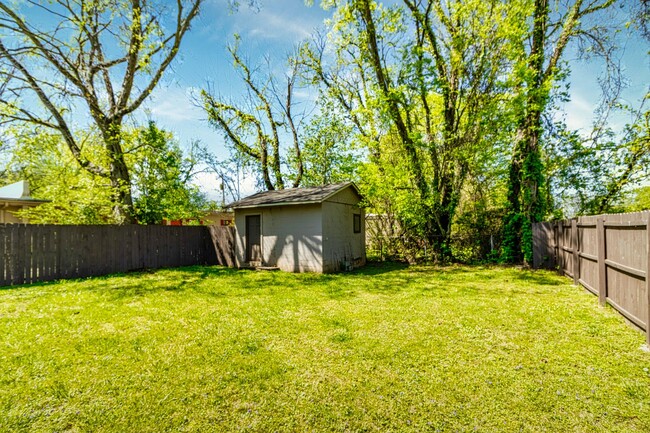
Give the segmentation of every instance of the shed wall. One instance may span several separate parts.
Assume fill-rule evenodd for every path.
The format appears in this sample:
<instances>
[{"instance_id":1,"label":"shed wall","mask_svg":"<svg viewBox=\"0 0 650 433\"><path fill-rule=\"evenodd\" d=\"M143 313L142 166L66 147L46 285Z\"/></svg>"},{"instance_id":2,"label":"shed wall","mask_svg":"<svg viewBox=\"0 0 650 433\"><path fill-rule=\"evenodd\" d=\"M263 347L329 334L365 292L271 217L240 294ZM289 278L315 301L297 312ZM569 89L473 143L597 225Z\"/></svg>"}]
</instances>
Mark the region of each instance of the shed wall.
<instances>
[{"instance_id":1,"label":"shed wall","mask_svg":"<svg viewBox=\"0 0 650 433\"><path fill-rule=\"evenodd\" d=\"M356 193L352 187L349 187L342 190L335 194L331 197L326 200L326 202L353 205L358 209L358 204L361 200L361 197Z\"/></svg>"},{"instance_id":2,"label":"shed wall","mask_svg":"<svg viewBox=\"0 0 650 433\"><path fill-rule=\"evenodd\" d=\"M333 196L322 204L323 226L323 272L335 272L343 269L344 262L349 262L356 267L365 265L366 261L365 246L365 215L363 209L358 206L360 198L350 187ZM353 220L354 213L360 216L361 229L359 233L354 233Z\"/></svg>"},{"instance_id":3,"label":"shed wall","mask_svg":"<svg viewBox=\"0 0 650 433\"><path fill-rule=\"evenodd\" d=\"M238 234L236 244L236 258L238 266L245 266L246 222L246 215L261 215L261 240L262 262L263 266L275 266L284 271L295 272L323 272L322 255L323 253L321 207L318 203L313 205L301 205L279 206L236 210L235 223Z\"/></svg>"}]
</instances>

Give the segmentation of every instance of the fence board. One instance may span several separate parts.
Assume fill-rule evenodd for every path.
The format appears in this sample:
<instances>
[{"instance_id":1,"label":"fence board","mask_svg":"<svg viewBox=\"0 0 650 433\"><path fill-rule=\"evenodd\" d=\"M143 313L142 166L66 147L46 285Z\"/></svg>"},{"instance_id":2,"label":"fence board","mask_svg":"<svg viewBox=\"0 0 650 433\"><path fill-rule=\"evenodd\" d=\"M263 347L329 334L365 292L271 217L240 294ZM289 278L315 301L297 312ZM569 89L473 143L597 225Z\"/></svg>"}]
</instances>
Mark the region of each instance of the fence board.
<instances>
[{"instance_id":1,"label":"fence board","mask_svg":"<svg viewBox=\"0 0 650 433\"><path fill-rule=\"evenodd\" d=\"M6 224L0 226L0 286L22 284L66 278L79 278L151 268L220 264L234 267L234 229L230 227L186 226L75 226Z\"/></svg>"},{"instance_id":2,"label":"fence board","mask_svg":"<svg viewBox=\"0 0 650 433\"><path fill-rule=\"evenodd\" d=\"M564 275L576 278L581 285L598 296L600 305L609 304L637 326L646 331L648 345L650 342L650 210L636 213L582 217L572 221L559 221L556 226L555 234L545 229L549 223L538 223L533 226L534 238L536 254L541 254L554 239L556 244L554 260L543 261L540 256L533 261L536 266L547 267L546 263L557 264L559 271ZM578 227L577 232L571 231L572 227Z\"/></svg>"},{"instance_id":3,"label":"fence board","mask_svg":"<svg viewBox=\"0 0 650 433\"><path fill-rule=\"evenodd\" d=\"M579 242L578 249L578 265L580 272L580 277L579 282L594 294L598 294L598 255L597 226L595 219L584 219L577 222Z\"/></svg>"},{"instance_id":4,"label":"fence board","mask_svg":"<svg viewBox=\"0 0 650 433\"><path fill-rule=\"evenodd\" d=\"M549 222L533 225L533 241L534 247L533 262L533 266L537 268L542 267L550 267L554 266L554 263L556 251L556 242L554 234L554 224Z\"/></svg>"},{"instance_id":5,"label":"fence board","mask_svg":"<svg viewBox=\"0 0 650 433\"><path fill-rule=\"evenodd\" d=\"M646 276L645 280L646 304L645 312L646 334L646 344L650 347L650 214L648 214L648 218L646 222L646 235L645 239L646 243L646 259L645 264Z\"/></svg>"}]
</instances>

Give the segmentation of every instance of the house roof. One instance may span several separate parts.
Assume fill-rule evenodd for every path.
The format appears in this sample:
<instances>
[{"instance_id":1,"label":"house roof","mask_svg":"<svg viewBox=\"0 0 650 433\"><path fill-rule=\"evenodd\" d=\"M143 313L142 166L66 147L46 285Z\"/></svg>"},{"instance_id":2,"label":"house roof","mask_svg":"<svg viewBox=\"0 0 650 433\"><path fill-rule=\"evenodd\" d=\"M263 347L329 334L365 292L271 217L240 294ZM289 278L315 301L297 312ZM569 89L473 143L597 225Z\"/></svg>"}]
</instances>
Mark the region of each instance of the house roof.
<instances>
[{"instance_id":1,"label":"house roof","mask_svg":"<svg viewBox=\"0 0 650 433\"><path fill-rule=\"evenodd\" d=\"M27 181L20 181L0 188L0 201L7 205L21 205L29 203L46 203L48 200L40 200L30 197L29 193L29 185Z\"/></svg>"},{"instance_id":2,"label":"house roof","mask_svg":"<svg viewBox=\"0 0 650 433\"><path fill-rule=\"evenodd\" d=\"M353 182L346 182L322 186L303 188L295 188L280 190L275 190L260 192L240 200L227 205L228 208L236 209L286 205L292 205L321 203L346 188L351 187L361 197L359 190Z\"/></svg>"}]
</instances>

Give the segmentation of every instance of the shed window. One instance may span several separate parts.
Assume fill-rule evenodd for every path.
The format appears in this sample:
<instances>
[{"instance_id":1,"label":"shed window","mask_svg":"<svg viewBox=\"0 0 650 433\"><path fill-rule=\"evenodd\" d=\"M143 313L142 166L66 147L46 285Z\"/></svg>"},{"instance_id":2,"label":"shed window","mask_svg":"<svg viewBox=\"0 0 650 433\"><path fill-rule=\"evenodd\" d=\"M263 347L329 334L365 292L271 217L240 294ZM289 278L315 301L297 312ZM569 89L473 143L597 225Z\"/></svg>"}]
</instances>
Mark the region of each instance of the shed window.
<instances>
[{"instance_id":1,"label":"shed window","mask_svg":"<svg viewBox=\"0 0 650 433\"><path fill-rule=\"evenodd\" d=\"M360 233L361 231L361 221L360 214L353 214L353 232L356 233Z\"/></svg>"}]
</instances>

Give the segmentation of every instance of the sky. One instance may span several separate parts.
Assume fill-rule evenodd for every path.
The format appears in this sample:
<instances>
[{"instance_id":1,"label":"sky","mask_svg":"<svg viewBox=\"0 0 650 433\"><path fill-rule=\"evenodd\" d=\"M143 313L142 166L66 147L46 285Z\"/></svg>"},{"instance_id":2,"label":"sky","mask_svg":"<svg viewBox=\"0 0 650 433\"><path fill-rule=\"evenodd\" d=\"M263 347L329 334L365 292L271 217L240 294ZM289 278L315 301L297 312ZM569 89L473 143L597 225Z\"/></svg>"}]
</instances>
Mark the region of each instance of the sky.
<instances>
[{"instance_id":1,"label":"sky","mask_svg":"<svg viewBox=\"0 0 650 433\"><path fill-rule=\"evenodd\" d=\"M217 94L236 98L243 88L233 68L231 59L226 47L233 42L235 32L241 36L241 52L254 65L262 64L266 55L279 65L294 46L311 35L331 14L316 6L306 6L303 0L261 0L258 11L242 5L237 11L230 11L227 0L209 0L183 42L180 56L146 105L146 112L164 128L174 132L182 145L198 139L218 156L223 158L227 157L228 153L222 134L208 125L205 114L192 102L192 96L199 89L210 85ZM572 72L569 81L570 101L565 105L566 121L569 128L587 131L591 125L600 95L597 79L604 69L601 63L581 61L578 51L572 49L565 58L571 65ZM621 36L621 64L628 81L628 86L623 95L625 100L636 105L647 90L650 82L650 65L648 55L648 46L631 31ZM212 175L204 175L197 179L204 191L213 198L218 195L219 181ZM242 188L243 195L254 192L255 186L251 178L243 181ZM614 120L620 126L624 125L627 119L620 117Z\"/></svg>"},{"instance_id":2,"label":"sky","mask_svg":"<svg viewBox=\"0 0 650 433\"><path fill-rule=\"evenodd\" d=\"M244 88L233 67L231 58L226 46L233 43L235 33L241 36L241 53L254 65L264 64L265 56L270 58L275 67L281 68L286 57L296 45L310 36L316 28L321 27L329 14L317 6L306 6L303 0L262 0L256 10L242 4L237 11L230 11L227 0L209 0L204 6L202 13L193 24L191 31L184 39L178 59L145 106L148 115L164 128L173 132L183 145L198 139L220 158L228 158L228 152L222 134L208 125L205 113L193 103L193 96L197 90L209 86L218 94L236 99ZM212 173L198 176L198 181L203 191L212 199L220 198L219 181ZM255 192L254 178L242 178L242 195Z\"/></svg>"},{"instance_id":3,"label":"sky","mask_svg":"<svg viewBox=\"0 0 650 433\"><path fill-rule=\"evenodd\" d=\"M319 0L314 0L315 6L306 6L304 0L258 0L259 7L254 9L246 6L247 0L241 0L242 5L235 12L229 6L229 0L205 0L201 14L194 21L191 29L182 42L180 53L165 74L163 80L138 112L138 122L147 119L155 120L159 126L174 133L181 145L186 147L193 141L198 140L219 158L227 158L229 154L221 132L215 130L207 123L205 113L192 101L198 90L209 86L214 92L227 98L238 99L245 89L233 67L227 45L234 41L234 34L241 35L240 53L252 65L263 65L265 56L271 59L277 72L281 72L284 59L298 43L308 38L332 14L318 7ZM579 61L579 54L575 49L568 52L565 58L571 65L572 72L569 81L570 101L565 104L566 121L569 128L588 130L594 118L593 113L600 95L597 79L602 72L602 64ZM622 59L621 65L629 82L623 98L636 106L650 84L650 66L647 43L631 31L620 36ZM210 199L218 199L221 194L219 187L220 181L213 175L204 174L198 177L197 182ZM243 195L255 192L255 182L249 175L241 183ZM627 119L620 117L614 120L621 127ZM29 14L38 13L38 7L26 9Z\"/></svg>"}]
</instances>

